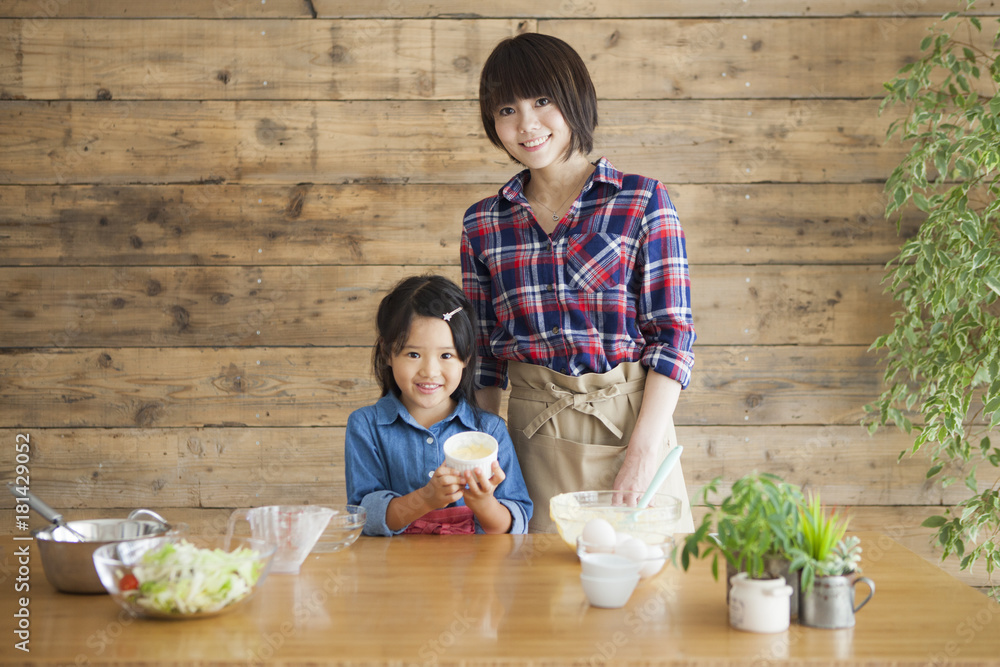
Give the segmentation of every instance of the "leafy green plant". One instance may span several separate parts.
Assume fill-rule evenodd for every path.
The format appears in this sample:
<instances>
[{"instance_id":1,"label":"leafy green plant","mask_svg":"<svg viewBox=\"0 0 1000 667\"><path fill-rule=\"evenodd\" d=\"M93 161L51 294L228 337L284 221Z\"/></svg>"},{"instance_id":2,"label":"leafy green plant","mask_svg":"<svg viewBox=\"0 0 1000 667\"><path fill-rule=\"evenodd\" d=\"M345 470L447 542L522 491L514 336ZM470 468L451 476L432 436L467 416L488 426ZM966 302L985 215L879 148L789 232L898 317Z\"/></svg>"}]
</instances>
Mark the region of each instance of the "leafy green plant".
<instances>
[{"instance_id":1,"label":"leafy green plant","mask_svg":"<svg viewBox=\"0 0 1000 667\"><path fill-rule=\"evenodd\" d=\"M799 508L803 497L799 488L772 474L754 472L738 479L733 484L729 495L717 505L710 501L709 495L718 494L719 477L714 479L702 489L702 502L708 509L699 526L679 544L681 565L687 571L691 559L712 556L712 573L717 580L720 556L738 572L747 572L751 578L769 578L766 573L766 559L775 556L787 557L796 542L799 529Z\"/></svg>"},{"instance_id":2,"label":"leafy green plant","mask_svg":"<svg viewBox=\"0 0 1000 667\"><path fill-rule=\"evenodd\" d=\"M849 523L849 518L834 511L828 514L822 504L819 493L811 495L809 499L800 509L800 541L791 551L791 569L801 571L801 587L804 593L810 591L816 576L836 576L860 571L859 565L861 552L860 539L856 536L844 537Z\"/></svg>"},{"instance_id":3,"label":"leafy green plant","mask_svg":"<svg viewBox=\"0 0 1000 667\"><path fill-rule=\"evenodd\" d=\"M902 107L904 113L891 124L888 134L909 143L909 151L887 180L887 217L913 205L926 215L915 237L904 242L897 256L886 265L888 289L900 306L891 332L876 339L871 349L883 351L886 363L884 392L868 409L867 421L870 432L890 423L915 436L912 447L899 456L924 450L932 461L927 475L946 486L963 477L969 496L943 515L929 517L922 525L937 529L936 539L943 549L942 560L954 553L965 570L981 559L990 577L1000 563L997 537L1000 526L1000 450L989 437L1000 424L1000 198L1000 53L994 33L984 35L981 19L969 13L975 5L970 0L964 12L946 13L921 42L922 57L902 68L896 78L887 83L880 113L893 106Z\"/></svg>"}]
</instances>

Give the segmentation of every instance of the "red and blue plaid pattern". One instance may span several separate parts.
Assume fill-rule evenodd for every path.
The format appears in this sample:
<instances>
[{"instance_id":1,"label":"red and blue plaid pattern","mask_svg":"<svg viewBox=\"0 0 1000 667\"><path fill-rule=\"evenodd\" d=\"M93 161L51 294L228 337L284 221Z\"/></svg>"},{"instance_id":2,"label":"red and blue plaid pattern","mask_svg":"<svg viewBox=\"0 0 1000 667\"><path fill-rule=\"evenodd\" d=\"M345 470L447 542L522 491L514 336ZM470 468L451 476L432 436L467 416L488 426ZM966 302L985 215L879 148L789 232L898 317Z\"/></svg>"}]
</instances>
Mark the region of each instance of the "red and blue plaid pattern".
<instances>
[{"instance_id":1,"label":"red and blue plaid pattern","mask_svg":"<svg viewBox=\"0 0 1000 667\"><path fill-rule=\"evenodd\" d=\"M549 237L536 223L523 192L530 174L526 169L513 178L495 196L483 200L466 210L462 239L463 289L476 306L478 320L479 386L506 386L506 361L513 360L542 365L568 375L608 371L623 362L637 361L687 386L694 360L692 348L695 338L690 301L690 285L685 238L675 209L662 183L639 175L622 174L603 157L569 212Z\"/></svg>"}]
</instances>

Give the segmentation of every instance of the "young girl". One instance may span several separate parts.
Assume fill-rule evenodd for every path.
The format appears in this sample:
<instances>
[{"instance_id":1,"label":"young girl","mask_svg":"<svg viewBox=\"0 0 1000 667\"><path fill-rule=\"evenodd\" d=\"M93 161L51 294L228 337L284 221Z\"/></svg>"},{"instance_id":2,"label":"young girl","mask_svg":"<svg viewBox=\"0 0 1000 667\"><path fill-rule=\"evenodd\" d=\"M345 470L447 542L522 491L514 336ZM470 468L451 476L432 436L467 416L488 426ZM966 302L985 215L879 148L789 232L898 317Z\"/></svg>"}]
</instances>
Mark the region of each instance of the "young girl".
<instances>
[{"instance_id":1,"label":"young girl","mask_svg":"<svg viewBox=\"0 0 1000 667\"><path fill-rule=\"evenodd\" d=\"M462 241L463 288L477 309L480 401L484 408L498 411L501 389L511 384L507 421L532 499L537 507L531 530L550 529L546 509L551 496L565 491L606 489L645 490L668 450L677 444L672 417L681 389L688 384L693 363L694 334L684 234L665 187L657 180L619 171L607 159L591 160L598 99L582 58L563 40L536 33L525 33L502 41L487 59L480 78L480 114L489 140L524 168L495 195L471 206L465 214ZM694 530L681 467L677 465L661 490L683 499L684 513L678 532Z\"/></svg>"},{"instance_id":2,"label":"young girl","mask_svg":"<svg viewBox=\"0 0 1000 667\"><path fill-rule=\"evenodd\" d=\"M381 301L376 318L377 337L372 356L374 371L383 395L376 404L354 411L348 419L345 452L346 485L349 502L366 508L365 535L390 535L402 533L525 533L533 508L503 419L478 409L472 384L476 366L474 313L471 305L459 287L442 276L421 276L404 279ZM444 465L443 443L453 434L476 430L491 434L499 443L498 461L493 463L492 477L478 470L460 473Z\"/></svg>"}]
</instances>

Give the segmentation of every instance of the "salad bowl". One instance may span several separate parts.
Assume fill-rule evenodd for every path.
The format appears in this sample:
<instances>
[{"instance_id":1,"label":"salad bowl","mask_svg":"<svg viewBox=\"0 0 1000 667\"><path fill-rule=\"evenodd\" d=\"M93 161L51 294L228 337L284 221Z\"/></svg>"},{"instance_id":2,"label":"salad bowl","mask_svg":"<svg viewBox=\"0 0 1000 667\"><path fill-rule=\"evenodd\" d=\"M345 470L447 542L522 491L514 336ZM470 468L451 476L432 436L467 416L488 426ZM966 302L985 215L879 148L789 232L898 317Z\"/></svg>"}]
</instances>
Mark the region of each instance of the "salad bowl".
<instances>
[{"instance_id":1,"label":"salad bowl","mask_svg":"<svg viewBox=\"0 0 1000 667\"><path fill-rule=\"evenodd\" d=\"M267 577L276 547L259 540L247 538L164 536L113 543L98 548L93 555L94 566L104 587L113 599L127 611L138 617L170 619L204 618L230 611L249 600Z\"/></svg>"}]
</instances>

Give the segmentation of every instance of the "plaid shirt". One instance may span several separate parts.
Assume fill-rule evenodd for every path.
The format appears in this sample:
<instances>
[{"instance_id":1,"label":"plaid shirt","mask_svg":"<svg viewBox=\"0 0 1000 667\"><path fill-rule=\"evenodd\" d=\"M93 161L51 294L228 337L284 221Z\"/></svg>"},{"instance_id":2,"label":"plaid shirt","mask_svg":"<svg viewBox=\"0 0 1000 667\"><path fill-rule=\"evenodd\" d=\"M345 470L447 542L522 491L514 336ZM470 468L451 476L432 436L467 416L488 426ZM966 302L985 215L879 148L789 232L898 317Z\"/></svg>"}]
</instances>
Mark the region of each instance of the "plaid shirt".
<instances>
[{"instance_id":1,"label":"plaid shirt","mask_svg":"<svg viewBox=\"0 0 1000 667\"><path fill-rule=\"evenodd\" d=\"M692 346L695 339L690 301L690 285L684 235L675 209L662 183L638 175L622 174L603 157L568 213L549 237L536 223L523 192L530 175L526 169L514 177L495 196L482 200L467 210L463 224L462 247L463 290L476 306L480 362L477 383L481 386L506 386L506 361L515 360L544 366L566 375L607 372L622 362L638 361L687 387L694 360Z\"/></svg>"}]
</instances>

